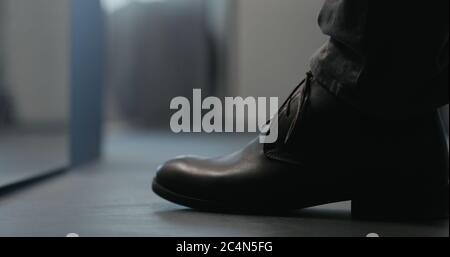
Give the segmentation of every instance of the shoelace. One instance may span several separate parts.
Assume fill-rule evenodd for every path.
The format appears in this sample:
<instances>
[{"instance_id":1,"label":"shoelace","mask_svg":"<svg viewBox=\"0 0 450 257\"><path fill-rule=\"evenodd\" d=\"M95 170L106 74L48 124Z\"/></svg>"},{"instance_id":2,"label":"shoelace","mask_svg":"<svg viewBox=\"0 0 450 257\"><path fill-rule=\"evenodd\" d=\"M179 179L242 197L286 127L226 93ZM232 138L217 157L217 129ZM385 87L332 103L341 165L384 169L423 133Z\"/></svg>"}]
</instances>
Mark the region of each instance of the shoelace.
<instances>
[{"instance_id":1,"label":"shoelace","mask_svg":"<svg viewBox=\"0 0 450 257\"><path fill-rule=\"evenodd\" d=\"M305 79L296 87L289 97L286 104L287 104L286 108L286 116L289 118L291 114L291 108L292 102L294 98L299 89L303 90L300 92L301 98L295 116L292 121L284 142L286 144L288 143L294 131L300 115L305 107L309 101L311 89L311 83L313 76L311 72L308 72Z\"/></svg>"},{"instance_id":2,"label":"shoelace","mask_svg":"<svg viewBox=\"0 0 450 257\"><path fill-rule=\"evenodd\" d=\"M309 98L309 94L311 85L311 81L313 76L311 72L308 72L305 79L300 82L300 83L293 91L289 96L286 103L285 102L286 108L286 115L289 117L291 113L291 105L295 95L302 86L305 85L301 93L302 97L301 102L302 108L305 103L306 98ZM284 107L283 105L282 110Z\"/></svg>"},{"instance_id":3,"label":"shoelace","mask_svg":"<svg viewBox=\"0 0 450 257\"><path fill-rule=\"evenodd\" d=\"M287 99L285 103L281 106L280 110L286 109L286 116L290 118L291 112L291 107L294 97L299 90L302 89L300 102L299 106L297 110L297 116L293 120L291 124L284 143L287 144L294 130L296 124L298 120L299 115L306 105L309 100L311 89L311 82L314 75L310 72L306 73L306 78L301 81L292 92ZM271 120L269 120L266 125L270 124ZM270 134L270 128L269 130L266 135Z\"/></svg>"}]
</instances>

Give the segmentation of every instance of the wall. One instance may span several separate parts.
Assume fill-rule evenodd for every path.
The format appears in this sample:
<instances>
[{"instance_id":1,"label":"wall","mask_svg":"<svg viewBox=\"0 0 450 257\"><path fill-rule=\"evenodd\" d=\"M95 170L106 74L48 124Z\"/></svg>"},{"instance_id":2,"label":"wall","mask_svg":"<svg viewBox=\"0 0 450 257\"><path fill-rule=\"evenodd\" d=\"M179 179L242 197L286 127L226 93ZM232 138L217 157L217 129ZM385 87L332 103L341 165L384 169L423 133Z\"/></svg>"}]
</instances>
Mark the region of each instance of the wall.
<instances>
[{"instance_id":1,"label":"wall","mask_svg":"<svg viewBox=\"0 0 450 257\"><path fill-rule=\"evenodd\" d=\"M0 0L3 4L5 25L4 30L5 61L6 83L14 97L15 105L18 109L19 120L26 123L40 122L49 123L57 123L67 118L68 75L68 0L41 0L37 1L23 0Z\"/></svg>"},{"instance_id":2,"label":"wall","mask_svg":"<svg viewBox=\"0 0 450 257\"><path fill-rule=\"evenodd\" d=\"M107 47L106 88L108 92L109 104L109 118L124 120L140 126L151 127L168 126L172 111L169 108L171 100L177 96L183 96L192 97L192 88L203 88L205 96L210 90L209 76L210 72L209 53L209 43L205 30L204 6L205 0L173 0L169 1L126 1L123 7L107 14Z\"/></svg>"},{"instance_id":3,"label":"wall","mask_svg":"<svg viewBox=\"0 0 450 257\"><path fill-rule=\"evenodd\" d=\"M326 37L322 35L317 24L317 17L324 0L276 0L246 0L244 1L234 1L235 8L237 35L232 65L234 69L232 76L234 77L231 86L233 94L244 96L272 96L287 97L290 92L303 77L308 69L309 60L313 53L326 41Z\"/></svg>"}]
</instances>

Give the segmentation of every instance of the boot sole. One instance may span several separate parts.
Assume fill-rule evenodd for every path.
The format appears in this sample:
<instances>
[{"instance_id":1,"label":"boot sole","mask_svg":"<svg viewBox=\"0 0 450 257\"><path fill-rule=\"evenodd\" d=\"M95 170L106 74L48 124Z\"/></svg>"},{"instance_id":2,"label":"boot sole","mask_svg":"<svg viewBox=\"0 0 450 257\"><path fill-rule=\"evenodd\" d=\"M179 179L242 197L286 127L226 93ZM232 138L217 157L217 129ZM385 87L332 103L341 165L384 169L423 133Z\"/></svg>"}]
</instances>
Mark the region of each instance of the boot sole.
<instances>
[{"instance_id":1,"label":"boot sole","mask_svg":"<svg viewBox=\"0 0 450 257\"><path fill-rule=\"evenodd\" d=\"M162 186L155 180L154 180L152 184L152 191L162 198L169 201L174 203L180 205L195 209L206 210L211 210L216 209L220 206L216 206L217 204L211 201L203 200L195 198L190 197L176 193Z\"/></svg>"},{"instance_id":2,"label":"boot sole","mask_svg":"<svg viewBox=\"0 0 450 257\"><path fill-rule=\"evenodd\" d=\"M267 209L267 206L263 207L259 206L250 206L243 204L238 204L234 203L232 204L206 200L192 197L177 193L163 186L154 179L152 185L152 189L155 194L166 200L179 205L198 210L208 212L220 213L241 214L266 214L270 215L275 214L285 213L287 209L283 207L279 207L271 209L272 210Z\"/></svg>"},{"instance_id":3,"label":"boot sole","mask_svg":"<svg viewBox=\"0 0 450 257\"><path fill-rule=\"evenodd\" d=\"M397 221L422 220L431 220L444 219L449 217L449 185L444 189L439 190L439 199L433 199L416 203L412 200L408 200L397 198L392 193L387 197L370 197L358 196L351 200L351 210L353 219L370 220L393 220ZM162 198L176 204L201 211L231 213L254 214L271 214L280 213L333 203L340 202L346 200L338 200L319 203L316 205L306 207L289 209L269 210L265 208L252 207L237 205L232 206L223 203L190 197L185 195L174 192L161 185L155 180L153 180L152 187L153 192Z\"/></svg>"}]
</instances>

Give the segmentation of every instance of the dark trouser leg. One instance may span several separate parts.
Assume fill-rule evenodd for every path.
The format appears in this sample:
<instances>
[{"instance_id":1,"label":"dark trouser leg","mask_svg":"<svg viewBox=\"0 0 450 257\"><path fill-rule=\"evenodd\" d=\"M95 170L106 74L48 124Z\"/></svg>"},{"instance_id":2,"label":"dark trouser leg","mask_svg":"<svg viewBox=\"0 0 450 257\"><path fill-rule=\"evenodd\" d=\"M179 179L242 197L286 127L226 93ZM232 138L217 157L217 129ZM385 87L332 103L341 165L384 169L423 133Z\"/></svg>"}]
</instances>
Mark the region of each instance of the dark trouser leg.
<instances>
[{"instance_id":1,"label":"dark trouser leg","mask_svg":"<svg viewBox=\"0 0 450 257\"><path fill-rule=\"evenodd\" d=\"M342 0L327 0L320 14L319 23L323 33L330 36L330 40L318 52L312 59L311 64L312 71L316 78L332 93L365 113L391 119L403 119L433 110L449 102L448 79L449 4L449 0L417 1L400 0L396 1Z\"/></svg>"}]
</instances>

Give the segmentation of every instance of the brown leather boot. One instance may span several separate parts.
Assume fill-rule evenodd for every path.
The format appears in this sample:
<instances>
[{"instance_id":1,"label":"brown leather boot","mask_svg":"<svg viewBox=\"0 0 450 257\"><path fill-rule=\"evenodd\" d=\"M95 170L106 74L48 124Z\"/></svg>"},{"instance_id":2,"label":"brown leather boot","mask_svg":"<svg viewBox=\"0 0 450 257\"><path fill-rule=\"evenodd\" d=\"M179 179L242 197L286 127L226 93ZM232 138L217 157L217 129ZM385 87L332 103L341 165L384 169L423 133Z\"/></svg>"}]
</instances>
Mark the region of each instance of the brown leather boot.
<instances>
[{"instance_id":1,"label":"brown leather boot","mask_svg":"<svg viewBox=\"0 0 450 257\"><path fill-rule=\"evenodd\" d=\"M448 149L443 134L442 126L437 113L431 113L409 120L389 121L367 116L340 101L321 86L309 73L306 79L293 93L279 111L279 140L272 144L262 144L255 140L243 149L230 155L217 158L182 157L171 160L161 166L153 183L154 192L165 199L189 207L208 211L257 213L288 211L351 199L353 216L360 218L398 218L402 219L419 218L439 218L448 216Z\"/></svg>"}]
</instances>

